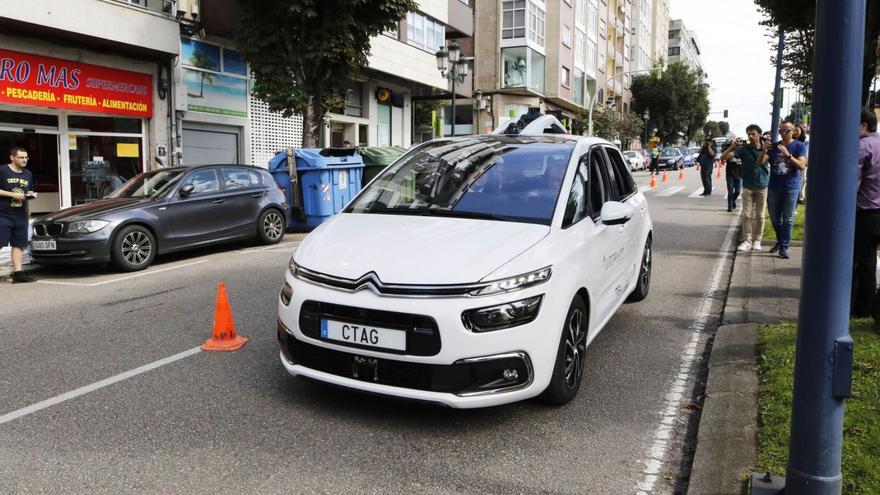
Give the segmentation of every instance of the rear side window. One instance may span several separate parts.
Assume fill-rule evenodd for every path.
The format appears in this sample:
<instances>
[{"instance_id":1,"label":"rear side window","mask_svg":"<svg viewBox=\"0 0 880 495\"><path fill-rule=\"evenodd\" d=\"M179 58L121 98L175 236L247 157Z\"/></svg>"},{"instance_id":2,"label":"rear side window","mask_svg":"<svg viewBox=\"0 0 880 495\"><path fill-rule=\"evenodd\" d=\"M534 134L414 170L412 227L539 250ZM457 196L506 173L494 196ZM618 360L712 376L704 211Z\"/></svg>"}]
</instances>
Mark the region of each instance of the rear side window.
<instances>
[{"instance_id":1,"label":"rear side window","mask_svg":"<svg viewBox=\"0 0 880 495\"><path fill-rule=\"evenodd\" d=\"M260 174L254 171L232 168L223 168L222 171L224 186L226 190L234 190L261 185L262 181Z\"/></svg>"},{"instance_id":2,"label":"rear side window","mask_svg":"<svg viewBox=\"0 0 880 495\"><path fill-rule=\"evenodd\" d=\"M625 199L635 192L635 185L628 167L626 167L622 158L617 150L610 148L605 148L608 157L611 165L611 169L613 172L617 190L619 194L620 199Z\"/></svg>"},{"instance_id":3,"label":"rear side window","mask_svg":"<svg viewBox=\"0 0 880 495\"><path fill-rule=\"evenodd\" d=\"M597 148L590 152L590 170L589 183L590 205L590 211L593 218L598 218L603 205L606 200L606 189L605 178L602 170L604 167L604 161L601 154L601 150Z\"/></svg>"}]
</instances>

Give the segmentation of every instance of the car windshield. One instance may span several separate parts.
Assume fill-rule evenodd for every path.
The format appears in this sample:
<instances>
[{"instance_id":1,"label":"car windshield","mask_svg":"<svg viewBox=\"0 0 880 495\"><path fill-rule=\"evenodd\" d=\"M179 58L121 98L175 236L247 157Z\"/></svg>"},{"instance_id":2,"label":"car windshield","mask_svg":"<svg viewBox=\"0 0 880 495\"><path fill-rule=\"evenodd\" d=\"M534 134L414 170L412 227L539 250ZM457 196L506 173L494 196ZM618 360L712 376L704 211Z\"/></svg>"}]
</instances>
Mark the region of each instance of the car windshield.
<instances>
[{"instance_id":1,"label":"car windshield","mask_svg":"<svg viewBox=\"0 0 880 495\"><path fill-rule=\"evenodd\" d=\"M159 170L140 174L129 180L109 196L111 198L155 198L162 195L170 189L183 175L185 171L177 170Z\"/></svg>"},{"instance_id":2,"label":"car windshield","mask_svg":"<svg viewBox=\"0 0 880 495\"><path fill-rule=\"evenodd\" d=\"M668 149L664 149L661 153L661 156L666 157L679 156L680 154L679 150L670 148L666 148Z\"/></svg>"},{"instance_id":3,"label":"car windshield","mask_svg":"<svg viewBox=\"0 0 880 495\"><path fill-rule=\"evenodd\" d=\"M624 155L629 158L636 158L638 157L638 153L633 151L626 151L628 152L624 152Z\"/></svg>"},{"instance_id":4,"label":"car windshield","mask_svg":"<svg viewBox=\"0 0 880 495\"><path fill-rule=\"evenodd\" d=\"M476 136L472 138L435 141L411 151L386 170L359 195L346 211L354 213L372 213L440 216L534 223L549 225L552 219L564 176L575 144L574 140L553 138L494 136Z\"/></svg>"}]
</instances>

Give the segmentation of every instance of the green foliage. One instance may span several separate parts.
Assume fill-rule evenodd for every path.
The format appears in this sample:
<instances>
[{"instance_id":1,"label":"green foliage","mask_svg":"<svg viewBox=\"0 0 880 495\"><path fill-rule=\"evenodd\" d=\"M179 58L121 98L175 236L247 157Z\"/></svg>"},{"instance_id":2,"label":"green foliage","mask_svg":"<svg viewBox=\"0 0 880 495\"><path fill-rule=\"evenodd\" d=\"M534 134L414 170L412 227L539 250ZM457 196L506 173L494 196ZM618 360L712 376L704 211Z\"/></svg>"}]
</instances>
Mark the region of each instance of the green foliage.
<instances>
[{"instance_id":1,"label":"green foliage","mask_svg":"<svg viewBox=\"0 0 880 495\"><path fill-rule=\"evenodd\" d=\"M714 138L722 135L723 134L720 129L719 123L715 121L709 120L702 127L702 137ZM702 139L695 140L698 142L702 141Z\"/></svg>"},{"instance_id":2,"label":"green foliage","mask_svg":"<svg viewBox=\"0 0 880 495\"><path fill-rule=\"evenodd\" d=\"M606 108L600 105L594 108L593 117L594 135L610 141L620 140L622 148L626 148L630 142L640 138L644 130L644 122L640 116L631 112L621 113L612 108ZM578 120L582 119L586 127L587 117L585 110L582 117L580 113Z\"/></svg>"},{"instance_id":3,"label":"green foliage","mask_svg":"<svg viewBox=\"0 0 880 495\"><path fill-rule=\"evenodd\" d=\"M366 68L370 49L370 38L388 29L393 29L406 13L418 9L414 0L237 0L241 8L240 26L236 36L237 47L249 65L255 79L254 94L269 105L270 109L286 116L302 113L304 120L303 146L317 147L317 134L328 110L338 105L352 76Z\"/></svg>"},{"instance_id":4,"label":"green foliage","mask_svg":"<svg viewBox=\"0 0 880 495\"><path fill-rule=\"evenodd\" d=\"M796 102L791 106L790 113L784 119L789 120L795 123L799 123L808 121L811 110L811 106L805 102Z\"/></svg>"},{"instance_id":5,"label":"green foliage","mask_svg":"<svg viewBox=\"0 0 880 495\"><path fill-rule=\"evenodd\" d=\"M842 458L843 494L852 495L880 494L880 337L872 331L872 321L867 319L855 319L850 321L850 332L854 340L853 391L856 396L846 402ZM761 327L759 337L761 387L759 394L759 419L757 471L763 472L769 470L778 475L784 475L786 469L791 416L796 330L794 322Z\"/></svg>"},{"instance_id":6,"label":"green foliage","mask_svg":"<svg viewBox=\"0 0 880 495\"><path fill-rule=\"evenodd\" d=\"M813 68L816 6L815 2L796 2L789 0L755 0L755 3L765 15L766 19L762 24L774 29L781 27L785 33L786 41L783 53L783 68L785 79L795 84L809 101L811 97ZM863 62L864 71L861 102L867 101L872 75L876 73L878 66L878 36L880 36L880 0L866 0L865 35L865 56ZM778 37L774 36L772 43L774 64Z\"/></svg>"},{"instance_id":7,"label":"green foliage","mask_svg":"<svg viewBox=\"0 0 880 495\"><path fill-rule=\"evenodd\" d=\"M730 130L730 126L728 122L724 121L719 121L718 124L721 137L722 136L726 136Z\"/></svg>"},{"instance_id":8,"label":"green foliage","mask_svg":"<svg viewBox=\"0 0 880 495\"><path fill-rule=\"evenodd\" d=\"M648 129L658 129L658 134L665 144L676 142L682 137L689 138L702 128L709 111L708 89L706 84L700 83L698 73L681 62L676 62L669 65L665 71L656 70L650 74L633 77L631 88L633 97L632 108L634 113L640 115L647 109L650 114Z\"/></svg>"}]
</instances>

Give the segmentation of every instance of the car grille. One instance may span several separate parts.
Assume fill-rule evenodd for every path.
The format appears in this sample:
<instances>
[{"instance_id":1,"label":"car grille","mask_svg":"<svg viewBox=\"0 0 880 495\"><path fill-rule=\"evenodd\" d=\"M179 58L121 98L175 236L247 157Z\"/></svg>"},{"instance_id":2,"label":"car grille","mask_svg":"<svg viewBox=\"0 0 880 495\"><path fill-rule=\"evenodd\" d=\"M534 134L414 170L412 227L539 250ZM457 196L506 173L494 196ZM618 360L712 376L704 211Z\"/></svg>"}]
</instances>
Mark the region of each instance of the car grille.
<instances>
[{"instance_id":1,"label":"car grille","mask_svg":"<svg viewBox=\"0 0 880 495\"><path fill-rule=\"evenodd\" d=\"M381 281L375 273L371 272L358 279L350 279L323 274L298 266L296 273L298 277L316 284L348 292L356 292L368 289L380 295L406 297L457 297L467 295L472 291L484 286L484 284L458 284L429 286L425 285L397 284L388 284Z\"/></svg>"},{"instance_id":2,"label":"car grille","mask_svg":"<svg viewBox=\"0 0 880 495\"><path fill-rule=\"evenodd\" d=\"M302 332L309 337L320 340L321 330L321 319L328 319L350 323L402 330L406 331L406 351L387 349L381 349L382 352L423 356L437 355L441 348L441 338L436 321L432 318L427 316L393 312L346 306L309 300L303 303L300 310L299 324ZM359 348L377 350L372 347L333 341L335 344Z\"/></svg>"},{"instance_id":3,"label":"car grille","mask_svg":"<svg viewBox=\"0 0 880 495\"><path fill-rule=\"evenodd\" d=\"M35 235L43 237L48 236L60 236L63 231L63 224L55 223L50 223L46 224L42 223L38 223L33 226Z\"/></svg>"}]
</instances>

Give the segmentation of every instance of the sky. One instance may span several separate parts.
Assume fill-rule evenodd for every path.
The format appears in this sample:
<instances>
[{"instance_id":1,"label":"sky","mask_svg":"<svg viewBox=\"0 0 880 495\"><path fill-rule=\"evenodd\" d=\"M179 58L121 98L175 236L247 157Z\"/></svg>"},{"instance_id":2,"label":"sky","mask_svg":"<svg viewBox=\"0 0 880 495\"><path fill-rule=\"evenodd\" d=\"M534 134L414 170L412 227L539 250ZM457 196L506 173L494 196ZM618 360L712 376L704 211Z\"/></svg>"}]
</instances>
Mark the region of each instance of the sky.
<instances>
[{"instance_id":1,"label":"sky","mask_svg":"<svg viewBox=\"0 0 880 495\"><path fill-rule=\"evenodd\" d=\"M729 110L728 120L732 132L740 136L745 136L745 126L754 123L766 131L770 126L771 104L775 73L771 58L775 57L768 36L768 29L758 24L764 19L752 0L670 0L670 19L682 19L687 29L694 31L701 48L701 57L710 85L710 112ZM722 113L708 115L708 120L724 120ZM786 94L784 111L788 106L789 94ZM788 113L783 111L782 118Z\"/></svg>"}]
</instances>

